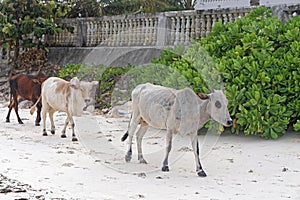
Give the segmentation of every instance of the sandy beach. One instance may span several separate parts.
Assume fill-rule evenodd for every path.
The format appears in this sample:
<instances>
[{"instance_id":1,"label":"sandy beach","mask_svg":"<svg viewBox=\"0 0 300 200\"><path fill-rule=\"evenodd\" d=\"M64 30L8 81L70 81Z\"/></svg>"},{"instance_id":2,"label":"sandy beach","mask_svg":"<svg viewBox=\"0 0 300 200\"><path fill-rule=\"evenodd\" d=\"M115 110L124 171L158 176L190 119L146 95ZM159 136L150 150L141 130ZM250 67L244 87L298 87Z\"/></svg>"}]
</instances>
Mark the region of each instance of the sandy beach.
<instances>
[{"instance_id":1,"label":"sandy beach","mask_svg":"<svg viewBox=\"0 0 300 200\"><path fill-rule=\"evenodd\" d=\"M66 116L62 113L55 114L56 130L56 135L42 136L42 127L34 126L35 115L31 116L28 109L20 109L19 113L24 122L23 126L18 124L14 111L11 115L11 122L6 124L5 119L8 109L1 104L0 109L1 116L0 121L0 199L6 200L15 199L85 200L154 199L189 200L193 199L224 200L242 200L261 199L272 200L287 199L296 200L300 199L300 133L289 132L283 137L275 141L261 139L257 136L236 136L226 132L221 135L210 133L204 133L198 137L201 145L202 164L208 176L204 178L198 177L195 172L195 161L188 136L176 135L170 157L170 172L161 172L161 168L165 150L165 131L152 129L146 133L143 143L144 156L149 164L138 164L135 142L133 149L133 160L127 164L124 159L127 147L127 141L121 143L120 139L127 129L129 117L110 118L102 115L87 114L76 118L76 131L79 141L75 143L71 141L71 130L67 129L67 139L60 138L60 134ZM48 123L47 128L51 128Z\"/></svg>"}]
</instances>

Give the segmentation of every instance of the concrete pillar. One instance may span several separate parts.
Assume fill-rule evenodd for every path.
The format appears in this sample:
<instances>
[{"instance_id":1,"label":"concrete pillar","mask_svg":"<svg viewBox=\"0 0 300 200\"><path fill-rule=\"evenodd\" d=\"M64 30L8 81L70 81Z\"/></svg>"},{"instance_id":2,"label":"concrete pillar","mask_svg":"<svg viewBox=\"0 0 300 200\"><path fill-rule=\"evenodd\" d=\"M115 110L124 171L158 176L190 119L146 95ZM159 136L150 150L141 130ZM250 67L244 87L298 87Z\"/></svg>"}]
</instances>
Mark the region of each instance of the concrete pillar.
<instances>
[{"instance_id":1,"label":"concrete pillar","mask_svg":"<svg viewBox=\"0 0 300 200\"><path fill-rule=\"evenodd\" d=\"M168 26L167 22L167 18L162 12L158 17L158 24L157 29L158 27L157 34L157 41L156 45L159 46L163 46L167 45L167 32L168 32L167 30Z\"/></svg>"},{"instance_id":2,"label":"concrete pillar","mask_svg":"<svg viewBox=\"0 0 300 200\"><path fill-rule=\"evenodd\" d=\"M86 46L87 38L87 29L86 20L85 22L84 18L77 18L77 35L78 33L77 38L77 42L76 46L79 47L81 47Z\"/></svg>"}]
</instances>

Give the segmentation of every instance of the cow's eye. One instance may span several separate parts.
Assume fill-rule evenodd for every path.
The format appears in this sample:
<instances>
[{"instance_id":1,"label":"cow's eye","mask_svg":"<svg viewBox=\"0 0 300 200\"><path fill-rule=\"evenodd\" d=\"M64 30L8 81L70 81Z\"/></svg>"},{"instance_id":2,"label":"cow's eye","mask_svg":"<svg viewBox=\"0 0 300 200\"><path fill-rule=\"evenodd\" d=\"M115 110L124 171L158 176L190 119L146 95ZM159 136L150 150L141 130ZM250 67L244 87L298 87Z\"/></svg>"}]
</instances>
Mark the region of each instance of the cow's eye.
<instances>
[{"instance_id":1,"label":"cow's eye","mask_svg":"<svg viewBox=\"0 0 300 200\"><path fill-rule=\"evenodd\" d=\"M216 101L215 104L215 105L217 108L221 108L221 104L220 101Z\"/></svg>"}]
</instances>

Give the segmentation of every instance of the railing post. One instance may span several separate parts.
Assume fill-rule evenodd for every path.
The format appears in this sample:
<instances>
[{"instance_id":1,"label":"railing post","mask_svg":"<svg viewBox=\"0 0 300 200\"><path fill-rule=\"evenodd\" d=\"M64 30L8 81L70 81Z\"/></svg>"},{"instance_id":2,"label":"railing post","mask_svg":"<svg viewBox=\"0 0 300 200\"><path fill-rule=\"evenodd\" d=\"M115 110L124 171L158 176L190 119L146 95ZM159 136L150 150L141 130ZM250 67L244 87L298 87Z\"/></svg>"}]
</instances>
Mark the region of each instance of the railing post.
<instances>
[{"instance_id":1,"label":"railing post","mask_svg":"<svg viewBox=\"0 0 300 200\"><path fill-rule=\"evenodd\" d=\"M167 25L167 17L162 13L161 12L158 16L157 36L157 40L156 45L159 46L165 46L167 43L167 31L168 33L167 28L168 28Z\"/></svg>"},{"instance_id":2,"label":"railing post","mask_svg":"<svg viewBox=\"0 0 300 200\"><path fill-rule=\"evenodd\" d=\"M76 46L79 47L81 47L86 46L87 38L87 27L85 22L84 19L80 18L78 18L77 21L77 27L78 33L77 38L77 42Z\"/></svg>"}]
</instances>

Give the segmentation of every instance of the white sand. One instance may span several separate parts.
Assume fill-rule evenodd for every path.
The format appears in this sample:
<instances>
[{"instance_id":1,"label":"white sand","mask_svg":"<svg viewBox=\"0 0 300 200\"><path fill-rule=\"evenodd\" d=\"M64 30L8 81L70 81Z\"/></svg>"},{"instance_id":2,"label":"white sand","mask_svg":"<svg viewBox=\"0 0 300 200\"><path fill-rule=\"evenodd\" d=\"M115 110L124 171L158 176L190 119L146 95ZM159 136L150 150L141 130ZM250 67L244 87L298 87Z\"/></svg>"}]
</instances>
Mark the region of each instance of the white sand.
<instances>
[{"instance_id":1,"label":"white sand","mask_svg":"<svg viewBox=\"0 0 300 200\"><path fill-rule=\"evenodd\" d=\"M67 133L68 138L64 139L60 138L60 133L65 117L62 113L58 113L55 118L57 131L56 135L42 136L42 127L34 127L35 116L30 116L28 109L21 109L19 113L25 124L20 126L16 120L15 113L11 112L11 123L5 123L7 109L0 105L0 173L9 178L31 186L26 192L20 192L0 193L0 199L18 199L22 198L35 199L99 199L170 199L174 200L207 199L216 200L239 199L289 199L296 200L300 199L300 133L290 133L276 141L266 140L251 136L236 136L224 133L221 137L211 134L198 137L202 143L202 164L208 176L204 178L197 177L195 171L195 162L188 137L175 136L170 159L170 172L160 172L164 155L164 131L152 130L146 134L144 142L144 157L148 161L148 165L138 164L135 143L133 147L133 158L131 163L125 163L124 158L127 147L127 142L121 142L120 139L126 130L129 118L109 118L87 115L76 119L76 123L79 143L71 143L70 128Z\"/></svg>"}]
</instances>

